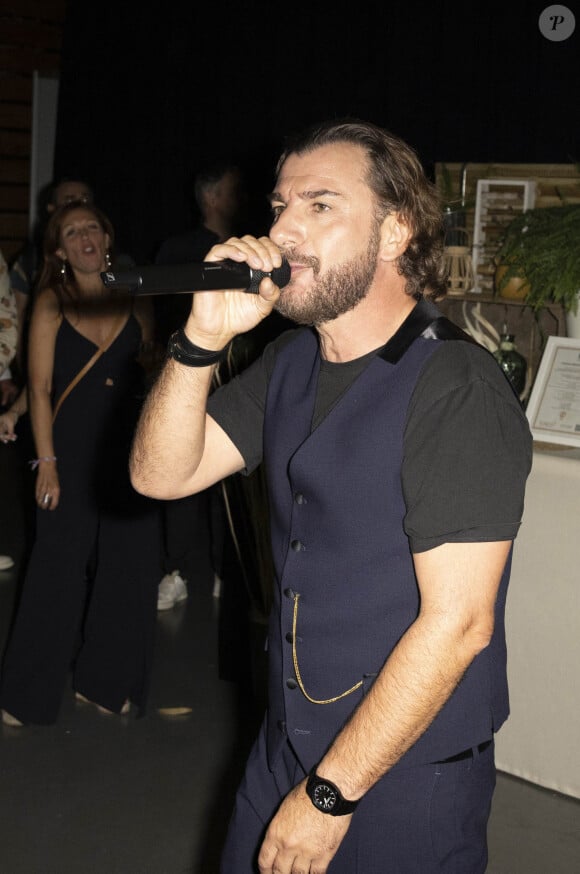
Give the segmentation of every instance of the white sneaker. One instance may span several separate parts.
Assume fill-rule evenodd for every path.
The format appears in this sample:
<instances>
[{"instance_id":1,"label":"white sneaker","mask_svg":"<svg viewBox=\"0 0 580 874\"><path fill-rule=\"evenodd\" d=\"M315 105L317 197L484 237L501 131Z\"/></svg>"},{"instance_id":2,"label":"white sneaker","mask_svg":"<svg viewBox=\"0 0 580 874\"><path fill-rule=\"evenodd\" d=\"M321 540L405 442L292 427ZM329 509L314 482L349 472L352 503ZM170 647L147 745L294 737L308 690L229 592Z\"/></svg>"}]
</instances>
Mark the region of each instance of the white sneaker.
<instances>
[{"instance_id":1,"label":"white sneaker","mask_svg":"<svg viewBox=\"0 0 580 874\"><path fill-rule=\"evenodd\" d=\"M158 588L158 598L157 607L158 611L171 609L175 604L184 600L188 597L186 582L180 575L179 571L175 570L169 574L166 574L161 581Z\"/></svg>"},{"instance_id":2,"label":"white sneaker","mask_svg":"<svg viewBox=\"0 0 580 874\"><path fill-rule=\"evenodd\" d=\"M14 566L14 560L10 556L4 555L0 555L0 571L7 570Z\"/></svg>"}]
</instances>

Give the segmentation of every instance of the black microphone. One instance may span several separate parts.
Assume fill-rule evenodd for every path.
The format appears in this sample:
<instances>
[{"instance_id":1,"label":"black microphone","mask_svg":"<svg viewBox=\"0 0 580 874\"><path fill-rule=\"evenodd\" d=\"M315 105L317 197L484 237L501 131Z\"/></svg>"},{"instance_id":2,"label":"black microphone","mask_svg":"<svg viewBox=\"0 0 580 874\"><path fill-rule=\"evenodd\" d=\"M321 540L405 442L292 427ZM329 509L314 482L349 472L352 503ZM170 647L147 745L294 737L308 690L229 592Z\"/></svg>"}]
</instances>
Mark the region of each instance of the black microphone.
<instances>
[{"instance_id":1,"label":"black microphone","mask_svg":"<svg viewBox=\"0 0 580 874\"><path fill-rule=\"evenodd\" d=\"M253 269L246 263L239 263L228 259L218 262L208 262L177 265L150 265L117 271L110 269L100 275L106 288L127 288L135 295L150 295L184 293L198 291L214 291L232 289L241 289L251 293L257 293L261 279L267 276L281 289L289 283L291 276L291 270L287 261L283 261L281 266L269 272Z\"/></svg>"}]
</instances>

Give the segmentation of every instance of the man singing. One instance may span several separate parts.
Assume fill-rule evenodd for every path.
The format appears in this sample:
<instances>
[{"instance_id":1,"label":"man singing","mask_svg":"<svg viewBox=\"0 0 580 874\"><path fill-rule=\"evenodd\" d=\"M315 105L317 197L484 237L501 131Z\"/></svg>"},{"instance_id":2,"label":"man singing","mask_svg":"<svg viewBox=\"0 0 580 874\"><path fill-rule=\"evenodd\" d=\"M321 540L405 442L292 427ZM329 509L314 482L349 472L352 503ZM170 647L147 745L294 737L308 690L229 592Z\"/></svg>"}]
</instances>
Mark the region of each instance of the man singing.
<instances>
[{"instance_id":1,"label":"man singing","mask_svg":"<svg viewBox=\"0 0 580 874\"><path fill-rule=\"evenodd\" d=\"M349 120L324 124L297 137L281 156L271 200L274 218L269 237L232 238L213 247L206 260L232 259L268 273L288 260L292 279L281 292L267 276L256 295L237 291L196 293L187 323L170 339L167 363L144 408L131 458L132 480L139 492L167 500L196 492L236 472L249 473L264 459L268 480L275 576L269 635L269 708L238 793L222 862L223 874L387 874L479 874L487 868L486 829L495 781L493 737L508 715L504 615L512 546L521 520L525 482L531 465L531 437L520 403L491 355L444 318L432 302L443 294L441 213L437 197L411 147L373 124ZM237 334L250 330L275 308L302 327L288 331L267 347L260 361L208 398L213 369Z\"/></svg>"}]
</instances>

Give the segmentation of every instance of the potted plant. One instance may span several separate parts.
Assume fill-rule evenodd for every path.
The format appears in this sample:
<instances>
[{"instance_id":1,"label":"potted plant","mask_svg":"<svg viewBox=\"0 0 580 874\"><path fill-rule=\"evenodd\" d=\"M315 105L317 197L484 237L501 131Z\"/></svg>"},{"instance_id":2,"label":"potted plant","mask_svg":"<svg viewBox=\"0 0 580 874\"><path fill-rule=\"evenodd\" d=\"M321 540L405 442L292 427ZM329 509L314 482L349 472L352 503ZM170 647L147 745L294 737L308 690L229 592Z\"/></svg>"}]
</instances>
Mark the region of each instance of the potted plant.
<instances>
[{"instance_id":1,"label":"potted plant","mask_svg":"<svg viewBox=\"0 0 580 874\"><path fill-rule=\"evenodd\" d=\"M496 291L500 296L509 296L506 292L511 282L519 286L519 297L536 312L553 303L562 305L567 314L576 314L578 310L578 297L580 290L580 204L564 204L560 206L531 209L516 217L505 230L497 258Z\"/></svg>"}]
</instances>

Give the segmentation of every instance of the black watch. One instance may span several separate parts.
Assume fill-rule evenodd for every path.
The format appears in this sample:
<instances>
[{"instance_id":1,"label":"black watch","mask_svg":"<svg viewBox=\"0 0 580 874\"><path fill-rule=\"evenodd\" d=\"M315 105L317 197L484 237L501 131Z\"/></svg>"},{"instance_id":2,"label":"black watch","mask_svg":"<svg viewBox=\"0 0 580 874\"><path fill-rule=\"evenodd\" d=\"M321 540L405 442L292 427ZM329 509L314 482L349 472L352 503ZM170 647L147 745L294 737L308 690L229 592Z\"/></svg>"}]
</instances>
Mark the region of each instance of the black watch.
<instances>
[{"instance_id":1,"label":"black watch","mask_svg":"<svg viewBox=\"0 0 580 874\"><path fill-rule=\"evenodd\" d=\"M342 795L338 787L329 780L319 777L314 769L310 772L306 786L306 792L315 807L321 812L335 816L339 816L352 813L356 808L359 802L346 800Z\"/></svg>"}]
</instances>

